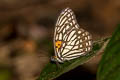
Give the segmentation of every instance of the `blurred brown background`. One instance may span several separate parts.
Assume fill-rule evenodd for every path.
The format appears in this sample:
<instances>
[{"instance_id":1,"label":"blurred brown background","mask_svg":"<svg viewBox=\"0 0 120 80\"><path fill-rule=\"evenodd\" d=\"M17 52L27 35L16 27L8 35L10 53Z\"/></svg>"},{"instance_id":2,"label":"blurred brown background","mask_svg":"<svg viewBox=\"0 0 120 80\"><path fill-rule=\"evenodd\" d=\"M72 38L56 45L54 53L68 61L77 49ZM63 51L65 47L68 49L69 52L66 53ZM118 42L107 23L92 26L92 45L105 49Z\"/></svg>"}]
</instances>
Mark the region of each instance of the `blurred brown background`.
<instances>
[{"instance_id":1,"label":"blurred brown background","mask_svg":"<svg viewBox=\"0 0 120 80\"><path fill-rule=\"evenodd\" d=\"M108 36L110 36L115 29L120 20L120 0L23 0L25 1L17 0L0 0L0 70L2 75L5 71L5 73L2 77L0 74L0 80L1 79L6 78L6 80L34 80L39 76L41 71L45 65L46 64L50 61L50 53L54 54L52 42L53 38L54 29L57 18L59 15L62 9L69 7L73 10L76 16L77 20L81 27L90 32L93 36L93 40L99 39ZM92 62L89 62L82 66L85 68L87 68L87 70L93 74L97 73L96 72L97 65L100 59L100 55L98 57L93 59ZM88 80L93 80L89 78Z\"/></svg>"}]
</instances>

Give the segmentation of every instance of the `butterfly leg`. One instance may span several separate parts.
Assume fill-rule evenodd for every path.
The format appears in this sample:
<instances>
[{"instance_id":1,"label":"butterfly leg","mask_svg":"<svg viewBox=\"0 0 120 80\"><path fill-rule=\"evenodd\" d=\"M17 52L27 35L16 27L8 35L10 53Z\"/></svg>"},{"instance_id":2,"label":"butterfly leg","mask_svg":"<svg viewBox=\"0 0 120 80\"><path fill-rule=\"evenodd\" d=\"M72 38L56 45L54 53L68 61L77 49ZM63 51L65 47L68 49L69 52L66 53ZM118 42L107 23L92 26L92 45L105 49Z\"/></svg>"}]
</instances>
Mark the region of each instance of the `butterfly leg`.
<instances>
[{"instance_id":1,"label":"butterfly leg","mask_svg":"<svg viewBox=\"0 0 120 80\"><path fill-rule=\"evenodd\" d=\"M60 64L56 61L56 64L59 70L60 69L62 68Z\"/></svg>"},{"instance_id":2,"label":"butterfly leg","mask_svg":"<svg viewBox=\"0 0 120 80\"><path fill-rule=\"evenodd\" d=\"M69 63L71 63L71 61L69 60L65 60Z\"/></svg>"}]
</instances>

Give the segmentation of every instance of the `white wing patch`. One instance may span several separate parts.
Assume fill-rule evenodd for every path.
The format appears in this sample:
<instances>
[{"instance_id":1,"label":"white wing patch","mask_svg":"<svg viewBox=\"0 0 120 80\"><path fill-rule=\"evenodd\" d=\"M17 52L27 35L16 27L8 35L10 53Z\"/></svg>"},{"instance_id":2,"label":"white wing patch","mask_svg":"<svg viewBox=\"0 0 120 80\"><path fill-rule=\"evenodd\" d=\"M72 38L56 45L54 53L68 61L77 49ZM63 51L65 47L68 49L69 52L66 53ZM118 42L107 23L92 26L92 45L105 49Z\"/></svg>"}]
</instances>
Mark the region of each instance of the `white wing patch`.
<instances>
[{"instance_id":1,"label":"white wing patch","mask_svg":"<svg viewBox=\"0 0 120 80\"><path fill-rule=\"evenodd\" d=\"M60 33L59 38L59 40L62 40L62 33Z\"/></svg>"},{"instance_id":2,"label":"white wing patch","mask_svg":"<svg viewBox=\"0 0 120 80\"><path fill-rule=\"evenodd\" d=\"M76 36L74 35L76 31L72 31L69 35L68 40L69 42L71 38L74 38L72 37L73 35Z\"/></svg>"}]
</instances>

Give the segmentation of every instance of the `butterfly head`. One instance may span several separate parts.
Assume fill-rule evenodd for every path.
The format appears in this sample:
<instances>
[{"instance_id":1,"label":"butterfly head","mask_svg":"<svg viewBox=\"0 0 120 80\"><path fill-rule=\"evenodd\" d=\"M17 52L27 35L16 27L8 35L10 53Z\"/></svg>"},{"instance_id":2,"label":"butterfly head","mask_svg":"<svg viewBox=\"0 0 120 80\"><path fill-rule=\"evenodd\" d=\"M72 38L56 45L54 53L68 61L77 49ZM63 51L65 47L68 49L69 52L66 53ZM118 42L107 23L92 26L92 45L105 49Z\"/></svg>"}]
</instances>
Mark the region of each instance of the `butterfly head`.
<instances>
[{"instance_id":1,"label":"butterfly head","mask_svg":"<svg viewBox=\"0 0 120 80\"><path fill-rule=\"evenodd\" d=\"M52 56L51 59L51 61L62 63L63 63L63 60L60 59L56 56Z\"/></svg>"}]
</instances>

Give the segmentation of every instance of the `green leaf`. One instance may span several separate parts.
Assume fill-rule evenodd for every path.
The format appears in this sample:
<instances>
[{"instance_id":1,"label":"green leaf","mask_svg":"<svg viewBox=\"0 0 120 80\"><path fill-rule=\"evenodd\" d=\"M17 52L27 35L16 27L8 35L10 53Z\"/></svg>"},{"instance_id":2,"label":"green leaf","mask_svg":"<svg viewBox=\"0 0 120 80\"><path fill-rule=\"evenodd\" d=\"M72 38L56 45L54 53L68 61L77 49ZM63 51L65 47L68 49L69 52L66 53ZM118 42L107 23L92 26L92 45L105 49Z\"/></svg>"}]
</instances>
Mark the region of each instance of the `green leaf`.
<instances>
[{"instance_id":1,"label":"green leaf","mask_svg":"<svg viewBox=\"0 0 120 80\"><path fill-rule=\"evenodd\" d=\"M93 48L91 52L87 55L86 56L82 56L79 58L71 60L68 62L67 61L62 64L60 64L61 69L60 67L59 69L55 63L53 63L49 62L46 66L41 73L39 78L36 80L51 80L63 74L64 73L69 71L79 66L80 65L81 65L89 60L96 55L97 55L97 51L99 51L106 40L110 38L106 38L101 40L100 40L93 43Z\"/></svg>"},{"instance_id":2,"label":"green leaf","mask_svg":"<svg viewBox=\"0 0 120 80\"><path fill-rule=\"evenodd\" d=\"M103 56L101 61L99 65L97 76L97 80L120 80L120 25L119 23L118 27L114 33L111 39L106 48Z\"/></svg>"}]
</instances>

